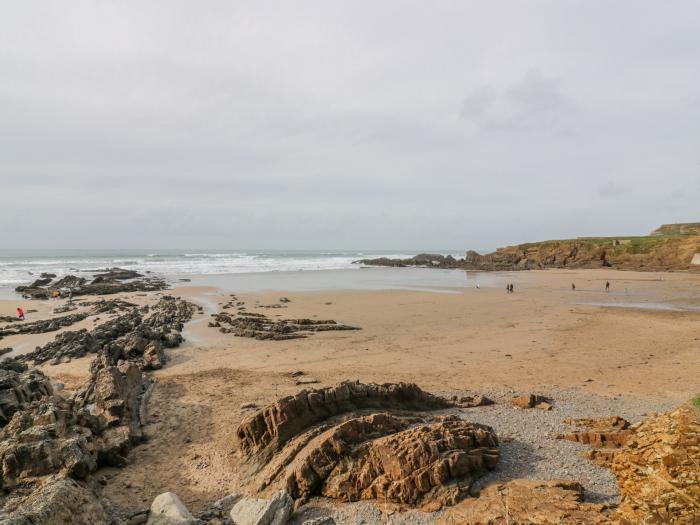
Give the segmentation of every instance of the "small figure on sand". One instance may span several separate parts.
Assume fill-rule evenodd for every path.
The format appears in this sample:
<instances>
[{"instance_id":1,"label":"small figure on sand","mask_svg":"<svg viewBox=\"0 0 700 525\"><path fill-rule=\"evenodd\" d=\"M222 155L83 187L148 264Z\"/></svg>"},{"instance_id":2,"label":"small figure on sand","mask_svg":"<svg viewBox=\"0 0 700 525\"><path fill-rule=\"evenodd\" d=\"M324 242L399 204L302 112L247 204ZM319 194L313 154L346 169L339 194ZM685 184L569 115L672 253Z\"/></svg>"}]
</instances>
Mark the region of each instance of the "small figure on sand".
<instances>
[{"instance_id":1,"label":"small figure on sand","mask_svg":"<svg viewBox=\"0 0 700 525\"><path fill-rule=\"evenodd\" d=\"M605 287L605 291L608 292L609 292L610 288L610 282L608 281L606 281Z\"/></svg>"},{"instance_id":2,"label":"small figure on sand","mask_svg":"<svg viewBox=\"0 0 700 525\"><path fill-rule=\"evenodd\" d=\"M510 293L514 293L514 286L511 282L510 287Z\"/></svg>"},{"instance_id":3,"label":"small figure on sand","mask_svg":"<svg viewBox=\"0 0 700 525\"><path fill-rule=\"evenodd\" d=\"M23 321L24 319L25 321L25 315L23 310L21 307L17 307L17 311L18 319Z\"/></svg>"},{"instance_id":4,"label":"small figure on sand","mask_svg":"<svg viewBox=\"0 0 700 525\"><path fill-rule=\"evenodd\" d=\"M506 289L507 293L510 293L510 286L509 282L506 286Z\"/></svg>"},{"instance_id":5,"label":"small figure on sand","mask_svg":"<svg viewBox=\"0 0 700 525\"><path fill-rule=\"evenodd\" d=\"M574 291L576 290L575 282L574 284L572 281L571 286L571 290Z\"/></svg>"}]
</instances>

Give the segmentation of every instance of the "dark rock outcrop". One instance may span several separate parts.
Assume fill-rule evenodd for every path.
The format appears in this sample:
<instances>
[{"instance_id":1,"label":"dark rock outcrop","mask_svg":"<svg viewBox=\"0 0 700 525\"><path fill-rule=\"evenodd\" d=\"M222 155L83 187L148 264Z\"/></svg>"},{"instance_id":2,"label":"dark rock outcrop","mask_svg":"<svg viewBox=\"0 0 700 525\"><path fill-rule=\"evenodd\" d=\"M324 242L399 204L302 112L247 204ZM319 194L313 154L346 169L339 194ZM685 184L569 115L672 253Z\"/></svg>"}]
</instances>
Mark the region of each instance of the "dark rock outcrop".
<instances>
[{"instance_id":1,"label":"dark rock outcrop","mask_svg":"<svg viewBox=\"0 0 700 525\"><path fill-rule=\"evenodd\" d=\"M314 332L331 331L360 330L360 328L338 323L333 320L289 319L274 320L262 314L241 312L234 314L224 312L212 315L215 321L209 327L218 327L222 333L230 333L236 336L254 338L260 340L286 340L306 337Z\"/></svg>"},{"instance_id":2,"label":"dark rock outcrop","mask_svg":"<svg viewBox=\"0 0 700 525\"><path fill-rule=\"evenodd\" d=\"M163 279L155 277L146 277L134 271L117 268L112 268L94 274L93 280L89 282L87 278L73 275L67 275L58 280L52 282L52 277L46 277L35 281L27 286L19 286L14 289L25 297L36 299L43 299L51 296L52 291L59 291L62 295L69 294L75 297L89 295L106 295L124 292L142 292L163 290L167 288L167 284Z\"/></svg>"},{"instance_id":3,"label":"dark rock outcrop","mask_svg":"<svg viewBox=\"0 0 700 525\"><path fill-rule=\"evenodd\" d=\"M5 360L0 369L0 427L6 425L15 413L25 409L33 402L53 394L53 390L50 380L41 372L37 370L28 370L22 363Z\"/></svg>"},{"instance_id":4,"label":"dark rock outcrop","mask_svg":"<svg viewBox=\"0 0 700 525\"><path fill-rule=\"evenodd\" d=\"M50 362L56 364L68 359L83 357L90 353L95 353L104 348L112 363L115 364L121 359L137 361L144 359L149 368L159 368L166 361L162 348L177 347L183 339L180 334L184 323L191 318L196 308L192 303L164 295L153 307L133 308L128 312L103 323L92 330L67 331L60 334L51 342L19 357L23 360L38 363Z\"/></svg>"},{"instance_id":5,"label":"dark rock outcrop","mask_svg":"<svg viewBox=\"0 0 700 525\"><path fill-rule=\"evenodd\" d=\"M143 362L143 353L157 341L161 348L178 345L183 324L194 313L195 305L167 296L151 308L133 308L124 316L120 316L99 326L76 343L79 352L96 351L97 355L91 366L90 379L68 398L55 395L46 376L14 359L0 362L0 456L0 486L6 494L2 502L2 522L23 525L38 523L109 523L110 519L101 499L90 487L95 482L90 475L102 465L123 466L128 450L143 439L143 428L147 415L147 402L154 384L144 370L150 366ZM142 350L141 338L149 341ZM61 354L61 345L51 347Z\"/></svg>"}]
</instances>

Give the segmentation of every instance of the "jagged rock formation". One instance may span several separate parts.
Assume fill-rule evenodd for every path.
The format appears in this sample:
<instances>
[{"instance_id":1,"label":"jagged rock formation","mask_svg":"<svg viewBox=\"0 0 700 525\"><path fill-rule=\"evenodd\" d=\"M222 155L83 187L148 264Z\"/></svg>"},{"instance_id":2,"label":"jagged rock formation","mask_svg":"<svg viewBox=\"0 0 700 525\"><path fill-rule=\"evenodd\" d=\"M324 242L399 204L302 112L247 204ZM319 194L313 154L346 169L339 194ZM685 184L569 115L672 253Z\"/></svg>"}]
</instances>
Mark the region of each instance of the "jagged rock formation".
<instances>
[{"instance_id":1,"label":"jagged rock formation","mask_svg":"<svg viewBox=\"0 0 700 525\"><path fill-rule=\"evenodd\" d=\"M30 322L24 322L0 328L0 339L7 336L23 334L35 334L52 332L79 322L92 315L104 314L133 309L136 305L116 298L115 300L103 301L91 303L81 303L81 306L91 306L90 310L85 311L64 316Z\"/></svg>"},{"instance_id":2,"label":"jagged rock formation","mask_svg":"<svg viewBox=\"0 0 700 525\"><path fill-rule=\"evenodd\" d=\"M49 378L37 370L27 370L27 366L9 359L0 364L0 427L6 425L15 413L26 408L32 402L53 394L53 390Z\"/></svg>"},{"instance_id":3,"label":"jagged rock formation","mask_svg":"<svg viewBox=\"0 0 700 525\"><path fill-rule=\"evenodd\" d=\"M0 516L3 525L35 525L42 524L57 525L61 524L82 525L94 525L110 523L107 513L96 493L86 483L58 475L54 475L38 481L32 492L25 496L10 495L3 508L6 514Z\"/></svg>"},{"instance_id":4,"label":"jagged rock formation","mask_svg":"<svg viewBox=\"0 0 700 525\"><path fill-rule=\"evenodd\" d=\"M277 452L292 438L312 425L319 423L333 416L365 409L396 410L433 410L452 406L449 401L421 390L417 385L405 383L376 385L353 382L344 382L336 386L319 389L303 390L294 396L288 396L258 411L243 421L239 426L236 433L242 450L265 461L269 459L273 453Z\"/></svg>"},{"instance_id":5,"label":"jagged rock formation","mask_svg":"<svg viewBox=\"0 0 700 525\"><path fill-rule=\"evenodd\" d=\"M583 488L579 483L571 481L545 481L515 480L506 483L492 485L481 491L479 498L466 498L450 509L436 522L442 525L540 525L583 524L600 525L613 523L604 512L605 506L583 502Z\"/></svg>"},{"instance_id":6,"label":"jagged rock formation","mask_svg":"<svg viewBox=\"0 0 700 525\"><path fill-rule=\"evenodd\" d=\"M102 465L124 466L126 452L142 439L148 399L152 389L152 381L143 370L149 367L139 352L140 345L134 345L133 353L126 351L124 342L140 337L149 337L149 345L158 340L162 346L175 346L181 341L180 331L184 321L190 318L195 308L191 303L167 296L150 309L133 308L119 323L105 322L97 334L90 334L97 347L98 354L91 366L91 378L68 398L54 395L46 376L16 360L7 360L0 363L0 403L7 420L0 422L0 486L5 492L0 513L2 523L29 525L36 523L109 523L108 513L97 494L90 488L91 474ZM124 327L129 327L133 331L124 333Z\"/></svg>"},{"instance_id":7,"label":"jagged rock formation","mask_svg":"<svg viewBox=\"0 0 700 525\"><path fill-rule=\"evenodd\" d=\"M335 436L333 441L324 443L317 454L326 459L333 456L325 451L340 453L334 467L324 481L320 494L345 501L354 501L362 499L374 499L421 507L426 511L437 510L444 505L452 505L467 494L472 481L495 467L498 461L498 441L491 427L466 422L455 416L435 419L429 423L408 428L380 438L368 439L373 433L374 425L369 424L365 431L365 445L345 450L342 445L355 444L351 439L346 440L345 435ZM313 478L318 462L311 462L305 472ZM382 418L381 414L369 417L370 421L374 418ZM339 426L344 428L350 426L348 422ZM459 484L451 482L459 480Z\"/></svg>"},{"instance_id":8,"label":"jagged rock formation","mask_svg":"<svg viewBox=\"0 0 700 525\"><path fill-rule=\"evenodd\" d=\"M234 314L223 312L213 315L215 322L210 322L209 327L218 327L222 333L230 333L236 336L254 338L260 340L283 340L299 338L304 338L315 332L325 331L360 330L356 327L340 324L333 320L291 319L275 320L269 318L262 314L241 312Z\"/></svg>"},{"instance_id":9,"label":"jagged rock formation","mask_svg":"<svg viewBox=\"0 0 700 525\"><path fill-rule=\"evenodd\" d=\"M617 478L621 493L621 502L615 517L621 524L630 525L641 523L697 523L700 518L700 418L696 410L688 407L682 407L671 412L650 417L638 426L612 464L612 471Z\"/></svg>"},{"instance_id":10,"label":"jagged rock formation","mask_svg":"<svg viewBox=\"0 0 700 525\"><path fill-rule=\"evenodd\" d=\"M498 440L491 428L462 421L456 417L433 417L424 412L455 406L450 401L423 391L414 384L366 384L346 382L334 387L301 392L260 410L242 422L237 431L244 469L261 481L259 488L284 488L298 505L316 494L347 501L378 499L430 509L453 503L466 494L473 480L495 466L498 459Z\"/></svg>"},{"instance_id":11,"label":"jagged rock formation","mask_svg":"<svg viewBox=\"0 0 700 525\"><path fill-rule=\"evenodd\" d=\"M61 333L51 342L17 358L38 364L49 361L53 364L57 364L65 360L82 357L90 353L96 353L104 347L114 363L119 359L134 360L142 359L146 368L160 368L165 360L163 348L178 346L182 340L180 333L184 322L190 319L197 307L191 303L168 296L164 296L152 307L133 308L128 312L101 324L89 331L85 329Z\"/></svg>"},{"instance_id":12,"label":"jagged rock formation","mask_svg":"<svg viewBox=\"0 0 700 525\"><path fill-rule=\"evenodd\" d=\"M163 290L167 288L167 284L163 279L155 277L144 277L135 271L116 268L110 268L101 273L95 273L92 281L88 281L88 278L71 275L66 276L53 282L54 274L42 274L42 278L36 280L28 286L17 286L14 290L26 297L34 299L44 299L50 296L52 290L69 293L73 296L96 295L106 295L123 292L142 292Z\"/></svg>"},{"instance_id":13,"label":"jagged rock formation","mask_svg":"<svg viewBox=\"0 0 700 525\"><path fill-rule=\"evenodd\" d=\"M493 252L483 255L472 250L467 251L463 259L433 254L422 254L406 259L366 259L355 262L363 264L386 266L415 266L445 268L457 268L469 270L502 271L525 270L551 268L593 268L608 267L633 270L685 270L693 267L692 262L694 255L700 252L700 231L695 223L682 225L665 225L646 237L606 237L543 241L500 248Z\"/></svg>"}]
</instances>

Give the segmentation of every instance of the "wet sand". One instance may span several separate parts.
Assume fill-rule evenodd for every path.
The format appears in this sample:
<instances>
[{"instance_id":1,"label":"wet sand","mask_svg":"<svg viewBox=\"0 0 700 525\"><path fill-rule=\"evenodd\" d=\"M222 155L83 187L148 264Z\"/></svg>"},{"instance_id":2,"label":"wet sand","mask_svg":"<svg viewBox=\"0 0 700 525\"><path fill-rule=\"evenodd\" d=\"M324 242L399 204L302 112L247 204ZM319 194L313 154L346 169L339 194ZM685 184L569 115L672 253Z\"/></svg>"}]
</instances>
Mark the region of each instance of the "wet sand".
<instances>
[{"instance_id":1,"label":"wet sand","mask_svg":"<svg viewBox=\"0 0 700 525\"><path fill-rule=\"evenodd\" d=\"M133 449L126 469L103 469L108 481L104 492L118 505L142 507L166 489L177 493L192 510L238 488L246 489L245 480L237 479L235 427L248 412L240 407L243 402L262 405L301 389L285 374L299 369L322 386L349 379L373 382L410 381L435 392L525 391L572 388L605 398L658 399L664 403L683 402L700 391L700 312L700 275L677 273L657 274L598 270L562 271L552 270L490 275L480 290L460 272L465 284L427 289L289 291L245 292L198 285L183 286L167 293L189 298L205 308L185 328L186 345L168 351L171 358L165 368L154 373L158 383L151 400L148 442ZM249 311L287 318L334 319L363 329L351 332L322 332L302 340L264 341L234 337L207 326L210 316L234 291ZM43 370L69 388L85 377L91 356L57 366L43 365ZM14 337L11 344L31 346L56 333ZM16 306L37 307L40 303L0 301L0 315L10 315ZM263 308L278 302L283 295L292 301L283 308ZM505 294L505 282L515 283L515 294ZM611 281L612 292L604 292L605 280ZM570 291L571 281L576 283L577 292ZM0 341L0 347L7 346L8 338ZM620 308L629 302L636 308Z\"/></svg>"}]
</instances>

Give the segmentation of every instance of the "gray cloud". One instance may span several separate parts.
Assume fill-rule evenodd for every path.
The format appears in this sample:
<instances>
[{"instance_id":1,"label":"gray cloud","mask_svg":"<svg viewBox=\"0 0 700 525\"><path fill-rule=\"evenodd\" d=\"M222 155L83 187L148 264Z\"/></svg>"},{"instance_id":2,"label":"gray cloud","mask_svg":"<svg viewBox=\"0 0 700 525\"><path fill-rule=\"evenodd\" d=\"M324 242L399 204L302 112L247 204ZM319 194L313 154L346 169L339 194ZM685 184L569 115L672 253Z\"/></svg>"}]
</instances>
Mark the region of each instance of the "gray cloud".
<instances>
[{"instance_id":1,"label":"gray cloud","mask_svg":"<svg viewBox=\"0 0 700 525\"><path fill-rule=\"evenodd\" d=\"M46 0L39 10L33 2L6 3L0 26L0 247L379 248L484 248L538 238L645 232L656 224L697 218L696 198L670 196L658 205L658 188L697 188L697 138L700 134L700 40L695 23L700 7L690 0L677 2L672 10L644 1L527 4L515 1L469 3L359 0L355 2L208 2L205 6L178 0L99 2ZM630 11L635 11L636 24L626 24Z\"/></svg>"},{"instance_id":2,"label":"gray cloud","mask_svg":"<svg viewBox=\"0 0 700 525\"><path fill-rule=\"evenodd\" d=\"M619 185L612 181L607 181L598 187L597 192L598 195L604 197L617 197L632 193L633 189L632 187Z\"/></svg>"}]
</instances>

